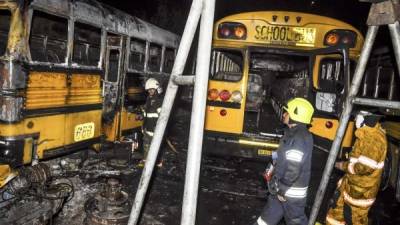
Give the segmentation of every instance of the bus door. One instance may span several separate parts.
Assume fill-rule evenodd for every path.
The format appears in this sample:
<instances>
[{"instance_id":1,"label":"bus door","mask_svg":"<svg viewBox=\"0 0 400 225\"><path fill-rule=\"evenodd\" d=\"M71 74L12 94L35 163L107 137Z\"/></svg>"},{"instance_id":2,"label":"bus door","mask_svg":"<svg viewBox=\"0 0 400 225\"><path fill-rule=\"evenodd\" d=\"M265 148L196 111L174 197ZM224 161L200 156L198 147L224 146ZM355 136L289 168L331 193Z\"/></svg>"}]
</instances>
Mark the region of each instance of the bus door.
<instances>
[{"instance_id":1,"label":"bus door","mask_svg":"<svg viewBox=\"0 0 400 225\"><path fill-rule=\"evenodd\" d=\"M338 118L342 112L343 104L348 93L351 81L351 70L354 70L353 65L349 57L348 50L340 48L328 48L315 50L311 57L312 77L312 81L314 92L311 96L311 102L314 102L315 107L315 111L310 130L312 133L320 137L333 141L339 124ZM345 136L342 143L342 147L351 147L352 143L353 130L354 124L350 121Z\"/></svg>"},{"instance_id":2,"label":"bus door","mask_svg":"<svg viewBox=\"0 0 400 225\"><path fill-rule=\"evenodd\" d=\"M105 62L105 73L103 85L103 114L104 132L107 136L107 140L114 141L118 138L119 134L119 126L120 122L119 113L121 105L120 101L119 101L121 93L121 81L123 80L124 66L124 53L123 48L125 41L123 37L117 35L107 34L107 42Z\"/></svg>"}]
</instances>

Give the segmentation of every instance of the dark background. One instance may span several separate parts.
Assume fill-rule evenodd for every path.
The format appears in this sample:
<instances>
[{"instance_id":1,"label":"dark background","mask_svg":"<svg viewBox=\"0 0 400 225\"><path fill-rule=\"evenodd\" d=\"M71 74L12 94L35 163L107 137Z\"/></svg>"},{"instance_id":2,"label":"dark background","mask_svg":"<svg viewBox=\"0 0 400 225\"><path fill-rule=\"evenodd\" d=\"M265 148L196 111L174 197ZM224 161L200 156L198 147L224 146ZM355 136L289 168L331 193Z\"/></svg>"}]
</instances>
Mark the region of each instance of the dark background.
<instances>
[{"instance_id":1,"label":"dark background","mask_svg":"<svg viewBox=\"0 0 400 225\"><path fill-rule=\"evenodd\" d=\"M365 22L368 15L370 3L361 3L357 0L216 0L215 17L216 20L228 15L241 12L271 10L282 10L303 12L316 14L336 18L351 24L357 28L364 34L366 30ZM192 0L138 0L128 1L100 0L100 2L107 4L152 23L178 34L181 35L183 31L187 16L189 12Z\"/></svg>"}]
</instances>

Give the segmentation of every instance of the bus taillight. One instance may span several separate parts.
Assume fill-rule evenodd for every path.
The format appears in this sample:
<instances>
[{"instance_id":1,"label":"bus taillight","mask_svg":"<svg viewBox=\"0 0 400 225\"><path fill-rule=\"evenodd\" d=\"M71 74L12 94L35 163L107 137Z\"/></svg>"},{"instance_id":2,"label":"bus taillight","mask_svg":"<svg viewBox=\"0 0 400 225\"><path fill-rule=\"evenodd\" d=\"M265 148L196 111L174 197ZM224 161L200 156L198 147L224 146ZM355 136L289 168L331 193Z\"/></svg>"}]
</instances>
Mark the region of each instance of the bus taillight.
<instances>
[{"instance_id":1,"label":"bus taillight","mask_svg":"<svg viewBox=\"0 0 400 225\"><path fill-rule=\"evenodd\" d=\"M221 109L220 112L221 117L222 116L226 116L227 115L227 111L225 109Z\"/></svg>"},{"instance_id":2,"label":"bus taillight","mask_svg":"<svg viewBox=\"0 0 400 225\"><path fill-rule=\"evenodd\" d=\"M326 128L330 129L331 128L333 127L333 123L331 121L327 121L325 124Z\"/></svg>"},{"instance_id":3,"label":"bus taillight","mask_svg":"<svg viewBox=\"0 0 400 225\"><path fill-rule=\"evenodd\" d=\"M228 101L230 99L231 95L229 91L225 90L224 90L220 92L219 95L220 99L223 101Z\"/></svg>"},{"instance_id":4,"label":"bus taillight","mask_svg":"<svg viewBox=\"0 0 400 225\"><path fill-rule=\"evenodd\" d=\"M210 89L208 92L208 99L211 100L216 100L218 98L219 94L217 89Z\"/></svg>"},{"instance_id":5,"label":"bus taillight","mask_svg":"<svg viewBox=\"0 0 400 225\"><path fill-rule=\"evenodd\" d=\"M241 102L243 97L241 93L242 92L235 90L237 91L233 91L231 97L232 101L238 103L240 103Z\"/></svg>"},{"instance_id":6,"label":"bus taillight","mask_svg":"<svg viewBox=\"0 0 400 225\"><path fill-rule=\"evenodd\" d=\"M357 34L353 31L349 30L336 29L328 32L325 36L324 40L324 44L329 46L344 45L350 47L350 48L354 48L356 43Z\"/></svg>"},{"instance_id":7,"label":"bus taillight","mask_svg":"<svg viewBox=\"0 0 400 225\"><path fill-rule=\"evenodd\" d=\"M230 39L234 39L245 40L247 36L247 30L244 24L239 23L235 22L224 22L226 23L221 23L218 27L218 38Z\"/></svg>"},{"instance_id":8,"label":"bus taillight","mask_svg":"<svg viewBox=\"0 0 400 225\"><path fill-rule=\"evenodd\" d=\"M335 33L331 33L327 35L325 41L327 45L333 46L337 44L339 40L339 35Z\"/></svg>"}]
</instances>

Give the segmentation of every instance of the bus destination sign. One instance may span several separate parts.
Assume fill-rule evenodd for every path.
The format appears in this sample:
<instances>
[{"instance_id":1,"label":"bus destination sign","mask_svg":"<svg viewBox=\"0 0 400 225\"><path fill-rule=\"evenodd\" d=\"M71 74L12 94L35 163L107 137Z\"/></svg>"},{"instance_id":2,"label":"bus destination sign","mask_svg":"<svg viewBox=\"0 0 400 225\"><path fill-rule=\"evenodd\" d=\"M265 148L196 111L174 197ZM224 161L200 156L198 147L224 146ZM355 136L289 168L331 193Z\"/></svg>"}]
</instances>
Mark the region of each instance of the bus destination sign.
<instances>
[{"instance_id":1,"label":"bus destination sign","mask_svg":"<svg viewBox=\"0 0 400 225\"><path fill-rule=\"evenodd\" d=\"M269 44L284 45L299 46L314 47L315 43L316 32L316 28L297 27L281 26L268 26L262 25L264 26L257 25L255 28L256 32L254 38L261 41L265 42Z\"/></svg>"}]
</instances>

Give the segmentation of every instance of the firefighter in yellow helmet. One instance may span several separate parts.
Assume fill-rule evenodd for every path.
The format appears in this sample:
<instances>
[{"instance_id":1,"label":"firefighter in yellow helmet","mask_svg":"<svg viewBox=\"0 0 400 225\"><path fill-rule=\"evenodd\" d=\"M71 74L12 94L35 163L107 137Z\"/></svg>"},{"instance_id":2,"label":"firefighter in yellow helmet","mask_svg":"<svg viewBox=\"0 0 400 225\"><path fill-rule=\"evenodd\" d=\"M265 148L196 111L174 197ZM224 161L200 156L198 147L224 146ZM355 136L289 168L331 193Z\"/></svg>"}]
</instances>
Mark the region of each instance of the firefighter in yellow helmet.
<instances>
[{"instance_id":1,"label":"firefighter in yellow helmet","mask_svg":"<svg viewBox=\"0 0 400 225\"><path fill-rule=\"evenodd\" d=\"M283 217L287 225L303 225L307 224L307 218L304 211L306 203L307 192L310 178L311 166L311 158L313 146L313 139L311 134L308 130L307 125L310 124L314 110L313 106L305 98L296 98L289 101L284 109L286 110L283 117L283 123L288 126L283 136L280 141L279 147L276 152L277 153L275 165L272 174L272 178L267 178L269 194L267 202L260 216L253 225L277 225Z\"/></svg>"},{"instance_id":2,"label":"firefighter in yellow helmet","mask_svg":"<svg viewBox=\"0 0 400 225\"><path fill-rule=\"evenodd\" d=\"M342 225L346 224L361 225L368 225L368 212L375 200L379 188L387 150L387 142L385 132L379 123L380 115L375 114L365 111L360 111L357 115L355 121L357 130L355 131L356 140L352 150L349 155L349 161L336 163L335 167L346 173L338 183L338 187L332 199L332 203L326 218L327 225Z\"/></svg>"}]
</instances>

